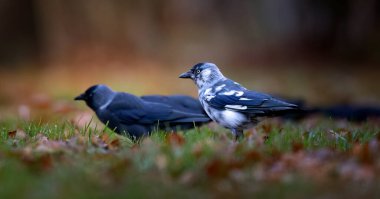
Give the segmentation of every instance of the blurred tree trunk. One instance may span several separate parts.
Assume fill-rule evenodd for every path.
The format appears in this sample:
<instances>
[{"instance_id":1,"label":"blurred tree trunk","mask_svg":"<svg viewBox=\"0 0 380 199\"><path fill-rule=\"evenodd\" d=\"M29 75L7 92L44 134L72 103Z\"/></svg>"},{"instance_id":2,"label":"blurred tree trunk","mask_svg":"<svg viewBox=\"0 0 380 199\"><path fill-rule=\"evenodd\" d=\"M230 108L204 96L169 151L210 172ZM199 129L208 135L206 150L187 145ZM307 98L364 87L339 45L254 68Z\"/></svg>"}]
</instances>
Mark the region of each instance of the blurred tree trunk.
<instances>
[{"instance_id":1,"label":"blurred tree trunk","mask_svg":"<svg viewBox=\"0 0 380 199\"><path fill-rule=\"evenodd\" d=\"M33 1L23 0L16 1L12 0L0 0L0 64L8 65L9 64L27 60L33 60L38 57L39 45L39 39L37 35L37 29L35 21L34 5Z\"/></svg>"}]
</instances>

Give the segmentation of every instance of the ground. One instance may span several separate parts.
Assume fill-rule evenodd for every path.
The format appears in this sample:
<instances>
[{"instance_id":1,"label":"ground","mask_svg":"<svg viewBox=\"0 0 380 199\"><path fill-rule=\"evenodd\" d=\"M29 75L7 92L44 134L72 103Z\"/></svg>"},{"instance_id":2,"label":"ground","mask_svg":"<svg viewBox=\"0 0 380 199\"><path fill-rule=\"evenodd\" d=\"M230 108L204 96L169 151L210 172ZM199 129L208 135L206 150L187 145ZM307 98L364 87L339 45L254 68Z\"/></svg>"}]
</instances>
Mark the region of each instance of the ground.
<instances>
[{"instance_id":1,"label":"ground","mask_svg":"<svg viewBox=\"0 0 380 199\"><path fill-rule=\"evenodd\" d=\"M115 70L109 73L104 70L70 72L60 68L56 70L50 69L28 73L0 73L0 198L154 198L229 198L233 197L254 198L380 198L380 120L375 118L359 123L316 116L297 121L282 120L274 118L263 122L256 127L245 132L245 139L235 142L230 132L213 123L187 132L156 132L152 136L133 144L128 138L120 136L105 128L84 104L71 100L77 95L92 84L105 83L116 89L130 92L138 95L157 93L164 94L183 93L196 95L196 89L191 81L178 80L177 75L184 71L178 69L165 73L157 68L150 70L138 69L121 71ZM310 71L256 70L238 75L231 70L225 74L235 74L234 78L250 89L273 93L285 93L289 96L305 98L309 104L325 104L345 101L366 103L375 102L380 94L377 88L377 73L370 71L324 71L314 70Z\"/></svg>"},{"instance_id":2,"label":"ground","mask_svg":"<svg viewBox=\"0 0 380 199\"><path fill-rule=\"evenodd\" d=\"M51 124L44 124L36 122L10 121L3 121L1 125L0 170L0 198L104 198L125 197L142 198L159 197L211 198L220 197L224 198L233 196L267 198L376 198L380 195L379 186L380 157L380 127L377 121L370 121L359 124L320 118L311 118L300 122L270 120L247 132L244 140L235 143L228 131L213 124L186 132L169 133L158 132L138 143L133 143L126 138L90 124L81 128L72 121L57 121Z\"/></svg>"}]
</instances>

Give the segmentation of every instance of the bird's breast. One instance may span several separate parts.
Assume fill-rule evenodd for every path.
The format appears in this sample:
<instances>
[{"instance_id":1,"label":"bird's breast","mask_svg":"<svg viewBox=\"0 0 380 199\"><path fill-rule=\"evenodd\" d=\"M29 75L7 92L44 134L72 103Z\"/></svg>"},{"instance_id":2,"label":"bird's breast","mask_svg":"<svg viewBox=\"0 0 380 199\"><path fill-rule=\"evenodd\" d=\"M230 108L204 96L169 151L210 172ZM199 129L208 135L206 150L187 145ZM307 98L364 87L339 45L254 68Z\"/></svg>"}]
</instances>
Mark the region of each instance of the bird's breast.
<instances>
[{"instance_id":1,"label":"bird's breast","mask_svg":"<svg viewBox=\"0 0 380 199\"><path fill-rule=\"evenodd\" d=\"M244 114L230 110L220 110L210 107L205 100L200 100L203 107L205 111L212 120L223 126L227 128L236 128L240 127L244 124L247 123L247 118Z\"/></svg>"},{"instance_id":2,"label":"bird's breast","mask_svg":"<svg viewBox=\"0 0 380 199\"><path fill-rule=\"evenodd\" d=\"M244 114L230 110L224 110L222 111L221 112L220 119L220 123L224 126L228 127L229 128L237 128L239 127L247 121L247 117Z\"/></svg>"}]
</instances>

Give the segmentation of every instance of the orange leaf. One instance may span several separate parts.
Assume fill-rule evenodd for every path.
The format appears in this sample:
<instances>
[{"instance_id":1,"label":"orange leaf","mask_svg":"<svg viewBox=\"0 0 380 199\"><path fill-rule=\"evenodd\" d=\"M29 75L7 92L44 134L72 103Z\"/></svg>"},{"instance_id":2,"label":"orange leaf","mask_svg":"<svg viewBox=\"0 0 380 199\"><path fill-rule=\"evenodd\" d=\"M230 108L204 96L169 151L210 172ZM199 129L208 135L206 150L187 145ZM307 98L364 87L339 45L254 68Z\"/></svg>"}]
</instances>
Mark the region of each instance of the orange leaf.
<instances>
[{"instance_id":1,"label":"orange leaf","mask_svg":"<svg viewBox=\"0 0 380 199\"><path fill-rule=\"evenodd\" d=\"M101 138L102 141L108 143L109 141L109 135L105 133L103 134L102 134L100 138Z\"/></svg>"},{"instance_id":2,"label":"orange leaf","mask_svg":"<svg viewBox=\"0 0 380 199\"><path fill-rule=\"evenodd\" d=\"M17 131L15 130L13 131L8 132L8 138L15 138Z\"/></svg>"},{"instance_id":3,"label":"orange leaf","mask_svg":"<svg viewBox=\"0 0 380 199\"><path fill-rule=\"evenodd\" d=\"M245 154L245 160L249 162L252 161L259 161L261 159L261 155L256 151L254 150L252 150L248 152Z\"/></svg>"},{"instance_id":4,"label":"orange leaf","mask_svg":"<svg viewBox=\"0 0 380 199\"><path fill-rule=\"evenodd\" d=\"M183 145L185 143L185 139L180 135L176 133L172 133L168 134L167 138L167 142L173 145L174 144L179 145Z\"/></svg>"},{"instance_id":5,"label":"orange leaf","mask_svg":"<svg viewBox=\"0 0 380 199\"><path fill-rule=\"evenodd\" d=\"M116 139L112 140L109 144L109 148L112 150L120 148L121 144L119 139Z\"/></svg>"},{"instance_id":6,"label":"orange leaf","mask_svg":"<svg viewBox=\"0 0 380 199\"><path fill-rule=\"evenodd\" d=\"M303 149L303 144L298 142L293 142L292 145L292 150L293 152L297 152Z\"/></svg>"}]
</instances>

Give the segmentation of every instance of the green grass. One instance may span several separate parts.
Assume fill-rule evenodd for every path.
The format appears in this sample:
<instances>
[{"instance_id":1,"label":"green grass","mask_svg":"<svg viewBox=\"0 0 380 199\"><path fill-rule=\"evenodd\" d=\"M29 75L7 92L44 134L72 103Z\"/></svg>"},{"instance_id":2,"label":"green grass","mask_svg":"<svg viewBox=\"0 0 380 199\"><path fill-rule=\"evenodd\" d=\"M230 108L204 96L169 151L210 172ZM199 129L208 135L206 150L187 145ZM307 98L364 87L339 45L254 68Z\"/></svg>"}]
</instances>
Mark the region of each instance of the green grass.
<instances>
[{"instance_id":1,"label":"green grass","mask_svg":"<svg viewBox=\"0 0 380 199\"><path fill-rule=\"evenodd\" d=\"M272 198L362 198L378 198L380 194L379 174L380 162L379 125L375 122L368 122L360 124L322 119L311 119L295 123L289 122L269 121L259 125L253 132L246 132L246 138L238 142L234 142L228 130L218 127L204 127L186 132L171 133L157 132L150 137L135 143L124 137L119 136L99 124L95 129L89 126L79 128L67 121L58 121L49 123L37 122L27 122L16 120L4 120L0 122L0 198L162 198L213 198L217 197ZM17 133L9 133L17 129Z\"/></svg>"}]
</instances>

